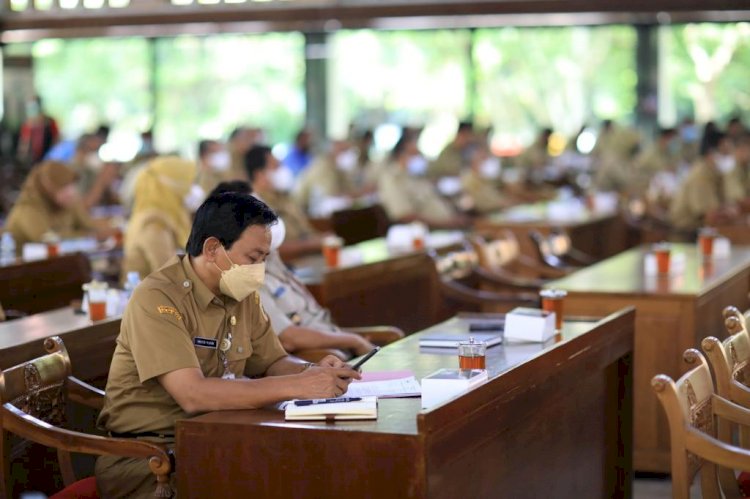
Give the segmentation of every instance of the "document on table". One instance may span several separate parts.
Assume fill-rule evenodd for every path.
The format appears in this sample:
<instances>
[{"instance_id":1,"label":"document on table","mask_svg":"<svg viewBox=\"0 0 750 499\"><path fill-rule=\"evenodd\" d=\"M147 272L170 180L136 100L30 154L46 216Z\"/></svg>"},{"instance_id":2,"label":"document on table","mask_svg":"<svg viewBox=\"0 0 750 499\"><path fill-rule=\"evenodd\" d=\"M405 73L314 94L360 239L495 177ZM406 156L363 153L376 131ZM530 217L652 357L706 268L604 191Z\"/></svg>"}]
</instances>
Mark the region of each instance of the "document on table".
<instances>
[{"instance_id":1,"label":"document on table","mask_svg":"<svg viewBox=\"0 0 750 499\"><path fill-rule=\"evenodd\" d=\"M387 372L368 373L364 373L362 381L356 381L350 384L345 396L350 397L362 397L375 396L379 398L421 397L421 388L419 383L414 375L412 371L399 371L391 373Z\"/></svg>"}]
</instances>

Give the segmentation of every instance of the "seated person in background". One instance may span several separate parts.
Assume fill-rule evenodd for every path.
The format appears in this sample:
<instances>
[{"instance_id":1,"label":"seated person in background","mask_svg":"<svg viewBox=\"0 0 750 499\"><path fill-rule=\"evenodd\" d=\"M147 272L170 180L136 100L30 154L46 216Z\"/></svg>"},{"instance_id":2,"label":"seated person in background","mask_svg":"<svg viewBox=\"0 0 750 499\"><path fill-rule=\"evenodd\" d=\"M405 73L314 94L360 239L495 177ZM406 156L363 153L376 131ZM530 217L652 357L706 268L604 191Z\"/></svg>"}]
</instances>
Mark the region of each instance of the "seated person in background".
<instances>
[{"instance_id":1,"label":"seated person in background","mask_svg":"<svg viewBox=\"0 0 750 499\"><path fill-rule=\"evenodd\" d=\"M252 196L234 193L225 193L207 199L197 211L187 246L187 255L172 257L168 263L145 279L135 290L125 310L106 385L104 404L97 424L113 436L121 438L144 438L169 445L173 445L176 420L200 413L223 410L255 409L295 398L323 398L339 396L346 392L350 381L361 376L335 357L328 356L317 366L291 357L284 351L263 310L257 291L263 283L264 265L270 246L269 226L276 222L276 215L264 204ZM145 460L104 455L96 461L96 480L101 496L109 498L152 498L157 483Z\"/></svg>"},{"instance_id":2,"label":"seated person in background","mask_svg":"<svg viewBox=\"0 0 750 499\"><path fill-rule=\"evenodd\" d=\"M119 169L114 163L104 163L99 156L99 150L106 140L105 136L97 134L84 134L79 139L76 145L75 152L68 165L79 174L79 187L82 197L82 202L85 209L89 211L92 207L102 204L117 204L117 198L111 190L113 183L119 174Z\"/></svg>"},{"instance_id":3,"label":"seated person in background","mask_svg":"<svg viewBox=\"0 0 750 499\"><path fill-rule=\"evenodd\" d=\"M610 191L622 193L627 192L632 176L630 165L639 148L640 142L640 136L636 131L628 128L616 126L611 120L605 120L602 124L601 130L591 154L595 188L600 191Z\"/></svg>"},{"instance_id":4,"label":"seated person in background","mask_svg":"<svg viewBox=\"0 0 750 499\"><path fill-rule=\"evenodd\" d=\"M675 128L667 128L665 129L660 129L657 140L653 144L636 156L633 166L633 177L631 181L629 189L632 194L636 196L641 196L647 190L652 179L658 174L665 171L676 171L678 162L680 161L680 146L679 137Z\"/></svg>"},{"instance_id":5,"label":"seated person in background","mask_svg":"<svg viewBox=\"0 0 750 499\"><path fill-rule=\"evenodd\" d=\"M231 180L233 176L231 169L231 157L229 153L221 142L214 140L203 140L199 142L198 151L198 167L197 184L206 192L210 192L221 182Z\"/></svg>"},{"instance_id":6,"label":"seated person in background","mask_svg":"<svg viewBox=\"0 0 750 499\"><path fill-rule=\"evenodd\" d=\"M541 130L536 140L523 151L517 158L517 165L523 170L526 181L533 184L540 184L544 179L544 168L551 164L551 158L548 151L549 141L552 134L552 130L548 128Z\"/></svg>"},{"instance_id":7,"label":"seated person in background","mask_svg":"<svg viewBox=\"0 0 750 499\"><path fill-rule=\"evenodd\" d=\"M378 192L381 203L390 219L397 223L408 223L416 221L420 221L433 228L465 228L468 223L466 217L458 215L452 205L439 196L434 187L428 180L411 175L410 171L420 170L426 161L419 151L417 145L417 138L415 134L405 132L395 146L391 154L390 164L385 168L378 181Z\"/></svg>"},{"instance_id":8,"label":"seated person in background","mask_svg":"<svg viewBox=\"0 0 750 499\"><path fill-rule=\"evenodd\" d=\"M734 155L733 159L727 161L726 168L730 171L724 175L724 186L726 197L728 202L739 202L742 206L744 211L750 210L750 135L745 135L738 138L734 141ZM728 166L732 166L731 170Z\"/></svg>"},{"instance_id":9,"label":"seated person in background","mask_svg":"<svg viewBox=\"0 0 750 499\"><path fill-rule=\"evenodd\" d=\"M510 206L514 203L500 192L499 186L501 166L499 158L492 156L487 148L482 146L476 146L468 152L469 168L465 170L461 176L462 189L466 200L466 207L480 213L487 213L499 210Z\"/></svg>"},{"instance_id":10,"label":"seated person in background","mask_svg":"<svg viewBox=\"0 0 750 499\"><path fill-rule=\"evenodd\" d=\"M295 141L282 163L285 167L289 168L295 177L299 176L309 165L313 159L312 151L313 149L313 134L311 130L305 128L299 131L295 137Z\"/></svg>"},{"instance_id":11,"label":"seated person in background","mask_svg":"<svg viewBox=\"0 0 750 499\"><path fill-rule=\"evenodd\" d=\"M227 149L230 155L230 171L224 180L246 180L244 165L244 156L247 152L255 143L257 135L257 131L245 126L241 126L234 129L229 136L227 143Z\"/></svg>"},{"instance_id":12,"label":"seated person in background","mask_svg":"<svg viewBox=\"0 0 750 499\"><path fill-rule=\"evenodd\" d=\"M289 229L281 215L278 222L271 227L271 249L266 261L266 273L264 283L260 290L261 302L282 345L287 352L294 353L301 350L318 349L337 349L351 352L357 356L365 354L374 348L373 344L357 334L343 331L332 322L328 310L324 309L281 259L278 250L284 243ZM228 192L251 194L252 190L248 183L240 181L220 183L209 197Z\"/></svg>"},{"instance_id":13,"label":"seated person in background","mask_svg":"<svg viewBox=\"0 0 750 499\"><path fill-rule=\"evenodd\" d=\"M432 179L436 179L447 176L459 176L463 168L468 162L468 148L474 143L476 138L474 132L472 123L468 122L460 122L455 137L442 151L439 155L428 167L427 176Z\"/></svg>"},{"instance_id":14,"label":"seated person in background","mask_svg":"<svg viewBox=\"0 0 750 499\"><path fill-rule=\"evenodd\" d=\"M284 221L286 228L286 240L279 252L286 258L293 258L301 255L320 252L323 236L310 223L305 213L291 197L288 190L288 182L285 178L285 169L273 155L269 146L257 145L248 151L245 157L246 172L251 184L253 193L272 208L277 215Z\"/></svg>"},{"instance_id":15,"label":"seated person in background","mask_svg":"<svg viewBox=\"0 0 750 499\"><path fill-rule=\"evenodd\" d=\"M693 231L705 225L712 225L730 223L737 218L738 213L735 207L727 204L724 189L724 181L721 169L722 160L731 152L731 142L722 134L718 133L703 142L700 159L695 162L681 185L670 206L670 220L675 228L685 231Z\"/></svg>"},{"instance_id":16,"label":"seated person in background","mask_svg":"<svg viewBox=\"0 0 750 499\"><path fill-rule=\"evenodd\" d=\"M142 279L163 265L180 249L184 247L190 232L191 214L204 198L200 193L196 196L193 184L196 172L195 163L172 156L166 156L152 159L139 174L135 184L133 210L125 232L123 265L121 276L126 276L128 272L137 271Z\"/></svg>"},{"instance_id":17,"label":"seated person in background","mask_svg":"<svg viewBox=\"0 0 750 499\"><path fill-rule=\"evenodd\" d=\"M352 176L356 168L357 160L356 152L347 140L334 140L328 146L325 152L316 158L298 177L293 193L294 201L307 212L314 216L320 216L321 202L327 198L338 197L352 197L357 195L354 185Z\"/></svg>"},{"instance_id":18,"label":"seated person in background","mask_svg":"<svg viewBox=\"0 0 750 499\"><path fill-rule=\"evenodd\" d=\"M42 242L43 236L48 233L53 233L62 238L86 237L95 234L95 229L90 218L81 205L77 183L78 175L69 167L59 162L45 161L32 169L24 183L19 196L9 214L6 223L6 230L11 233L16 243L17 254L22 254L23 244L33 242ZM104 230L97 236L106 237Z\"/></svg>"}]
</instances>

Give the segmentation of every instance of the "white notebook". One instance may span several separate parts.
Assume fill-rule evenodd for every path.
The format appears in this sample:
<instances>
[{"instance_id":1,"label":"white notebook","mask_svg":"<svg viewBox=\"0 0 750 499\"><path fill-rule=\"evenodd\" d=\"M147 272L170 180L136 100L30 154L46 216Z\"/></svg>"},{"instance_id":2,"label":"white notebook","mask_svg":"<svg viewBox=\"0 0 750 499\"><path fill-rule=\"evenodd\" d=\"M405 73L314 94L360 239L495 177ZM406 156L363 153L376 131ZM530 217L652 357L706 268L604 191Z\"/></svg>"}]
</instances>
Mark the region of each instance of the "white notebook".
<instances>
[{"instance_id":1,"label":"white notebook","mask_svg":"<svg viewBox=\"0 0 750 499\"><path fill-rule=\"evenodd\" d=\"M294 401L286 402L285 411L285 419L293 421L298 420L360 420L377 419L377 397L363 397L361 401L327 403L306 405L302 406L295 405Z\"/></svg>"}]
</instances>

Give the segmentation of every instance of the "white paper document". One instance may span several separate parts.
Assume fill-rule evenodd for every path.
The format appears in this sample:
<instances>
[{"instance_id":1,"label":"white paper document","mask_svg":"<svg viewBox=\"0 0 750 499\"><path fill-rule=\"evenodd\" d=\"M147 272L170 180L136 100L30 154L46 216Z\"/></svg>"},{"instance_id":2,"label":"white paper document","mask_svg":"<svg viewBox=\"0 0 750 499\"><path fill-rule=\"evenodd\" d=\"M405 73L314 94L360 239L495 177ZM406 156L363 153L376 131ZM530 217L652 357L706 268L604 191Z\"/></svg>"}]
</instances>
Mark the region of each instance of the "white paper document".
<instances>
[{"instance_id":1,"label":"white paper document","mask_svg":"<svg viewBox=\"0 0 750 499\"><path fill-rule=\"evenodd\" d=\"M421 396L421 388L419 383L414 376L404 378L387 380L374 381L352 382L344 396L351 397L363 397L374 396L381 398L416 397Z\"/></svg>"}]
</instances>

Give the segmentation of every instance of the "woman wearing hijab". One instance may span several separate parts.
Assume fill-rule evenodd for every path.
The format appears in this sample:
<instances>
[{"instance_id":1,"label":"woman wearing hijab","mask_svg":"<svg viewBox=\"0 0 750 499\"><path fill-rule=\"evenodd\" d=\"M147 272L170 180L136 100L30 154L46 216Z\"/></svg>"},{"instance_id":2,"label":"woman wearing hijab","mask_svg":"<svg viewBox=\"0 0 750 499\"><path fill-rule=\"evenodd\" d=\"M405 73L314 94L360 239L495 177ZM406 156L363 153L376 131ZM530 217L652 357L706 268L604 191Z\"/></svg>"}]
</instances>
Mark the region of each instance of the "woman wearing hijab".
<instances>
[{"instance_id":1,"label":"woman wearing hijab","mask_svg":"<svg viewBox=\"0 0 750 499\"><path fill-rule=\"evenodd\" d=\"M48 233L54 233L62 239L90 235L95 231L91 220L80 204L77 182L78 177L75 171L64 164L54 161L46 161L35 167L26 179L18 199L9 214L6 228L13 236L16 242L17 252L20 254L25 243L42 241L43 236Z\"/></svg>"},{"instance_id":2,"label":"woman wearing hijab","mask_svg":"<svg viewBox=\"0 0 750 499\"><path fill-rule=\"evenodd\" d=\"M126 276L128 272L137 271L142 279L160 267L181 248L185 247L191 228L191 212L196 210L203 198L202 193L197 191L193 183L197 173L196 165L192 162L172 156L154 158L139 174L135 182L133 210L125 234L122 275Z\"/></svg>"}]
</instances>

